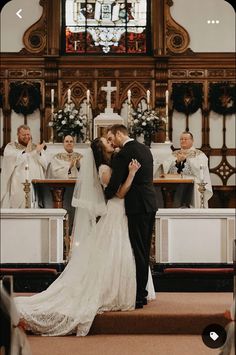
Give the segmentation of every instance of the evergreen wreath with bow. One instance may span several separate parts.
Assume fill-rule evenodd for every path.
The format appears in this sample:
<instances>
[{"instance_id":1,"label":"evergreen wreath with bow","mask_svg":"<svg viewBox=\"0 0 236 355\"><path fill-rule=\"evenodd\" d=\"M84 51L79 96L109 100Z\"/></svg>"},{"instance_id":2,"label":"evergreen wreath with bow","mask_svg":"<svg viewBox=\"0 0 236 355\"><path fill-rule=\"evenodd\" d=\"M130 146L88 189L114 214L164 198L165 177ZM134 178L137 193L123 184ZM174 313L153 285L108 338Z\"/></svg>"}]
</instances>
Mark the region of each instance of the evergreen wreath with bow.
<instances>
[{"instance_id":1,"label":"evergreen wreath with bow","mask_svg":"<svg viewBox=\"0 0 236 355\"><path fill-rule=\"evenodd\" d=\"M209 98L210 110L211 110L221 115L231 115L235 113L236 111L236 88L235 84L229 83L225 82L227 83L211 83L210 85L209 94Z\"/></svg>"},{"instance_id":2,"label":"evergreen wreath with bow","mask_svg":"<svg viewBox=\"0 0 236 355\"><path fill-rule=\"evenodd\" d=\"M200 83L174 83L172 87L172 96L171 96L173 103L173 109L175 109L179 112L189 115L194 113L200 108L202 108L203 96L203 85Z\"/></svg>"}]
</instances>

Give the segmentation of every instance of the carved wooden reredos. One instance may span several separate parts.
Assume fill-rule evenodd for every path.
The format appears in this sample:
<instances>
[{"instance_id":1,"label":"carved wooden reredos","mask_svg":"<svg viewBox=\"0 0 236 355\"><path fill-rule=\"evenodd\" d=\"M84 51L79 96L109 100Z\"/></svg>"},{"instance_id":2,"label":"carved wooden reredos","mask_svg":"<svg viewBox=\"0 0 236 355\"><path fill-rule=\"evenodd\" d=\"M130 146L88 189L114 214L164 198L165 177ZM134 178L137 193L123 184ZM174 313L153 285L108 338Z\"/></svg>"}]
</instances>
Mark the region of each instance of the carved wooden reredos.
<instances>
[{"instance_id":1,"label":"carved wooden reredos","mask_svg":"<svg viewBox=\"0 0 236 355\"><path fill-rule=\"evenodd\" d=\"M210 104L210 89L212 84L224 84L226 88L235 85L235 65L233 53L195 53L191 50L189 33L171 17L170 9L174 0L152 0L151 9L152 54L144 56L75 56L61 55L60 21L61 15L61 0L39 0L43 10L41 18L26 31L23 38L24 48L18 53L3 53L1 65L0 103L3 114L3 143L1 151L10 140L12 125L11 121L12 113L9 97L13 83L22 84L37 88L40 93L40 101L38 105L40 113L40 130L41 140L49 140L50 103L51 89L55 89L55 108L62 107L66 100L67 89L71 88L72 100L79 107L86 98L86 90L89 89L91 94L91 106L94 117L104 111L106 103L105 92L100 89L109 81L118 88L112 95L112 103L115 112L120 113L122 106L127 98L127 90L132 90L132 107L137 107L141 100L146 98L147 89L151 91L151 103L153 107L163 110L165 103L165 92L167 88L172 95L173 88L181 84L199 84L200 89L201 103L199 107L201 114L201 145L201 149L210 157L220 157L220 161L211 167L211 171L218 176L225 193L229 176L235 173L235 168L229 163L228 158L235 156L236 148L228 147L225 139L226 125L226 116L222 115L222 127L223 143L221 148L210 147L210 115L212 108ZM169 110L170 115L169 120L170 140L173 136L173 116L175 105L171 99ZM186 114L186 128L188 128L188 114Z\"/></svg>"}]
</instances>

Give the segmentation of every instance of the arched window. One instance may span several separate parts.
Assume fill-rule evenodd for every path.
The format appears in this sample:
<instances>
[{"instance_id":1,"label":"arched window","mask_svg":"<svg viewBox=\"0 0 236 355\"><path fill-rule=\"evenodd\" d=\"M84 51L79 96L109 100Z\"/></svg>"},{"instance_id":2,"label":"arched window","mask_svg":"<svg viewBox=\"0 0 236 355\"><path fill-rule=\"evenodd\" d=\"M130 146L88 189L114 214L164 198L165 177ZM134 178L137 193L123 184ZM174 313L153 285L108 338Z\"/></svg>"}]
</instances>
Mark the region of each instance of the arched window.
<instances>
[{"instance_id":1,"label":"arched window","mask_svg":"<svg viewBox=\"0 0 236 355\"><path fill-rule=\"evenodd\" d=\"M148 0L64 0L63 5L63 32L62 36L63 40L63 52L66 54L113 54L137 54L148 54L149 48L147 36L148 30Z\"/></svg>"}]
</instances>

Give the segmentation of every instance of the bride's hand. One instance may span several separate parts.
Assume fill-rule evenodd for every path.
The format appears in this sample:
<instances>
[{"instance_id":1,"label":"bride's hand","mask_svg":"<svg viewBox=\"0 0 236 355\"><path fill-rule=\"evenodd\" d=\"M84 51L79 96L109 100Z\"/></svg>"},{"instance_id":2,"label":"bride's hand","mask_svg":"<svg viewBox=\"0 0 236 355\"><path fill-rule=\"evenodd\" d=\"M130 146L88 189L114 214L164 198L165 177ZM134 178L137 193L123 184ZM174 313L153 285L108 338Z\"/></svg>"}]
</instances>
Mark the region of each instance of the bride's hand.
<instances>
[{"instance_id":1,"label":"bride's hand","mask_svg":"<svg viewBox=\"0 0 236 355\"><path fill-rule=\"evenodd\" d=\"M141 166L141 165L136 159L132 159L132 160L129 164L129 171L130 173L135 175L137 171L138 171Z\"/></svg>"}]
</instances>

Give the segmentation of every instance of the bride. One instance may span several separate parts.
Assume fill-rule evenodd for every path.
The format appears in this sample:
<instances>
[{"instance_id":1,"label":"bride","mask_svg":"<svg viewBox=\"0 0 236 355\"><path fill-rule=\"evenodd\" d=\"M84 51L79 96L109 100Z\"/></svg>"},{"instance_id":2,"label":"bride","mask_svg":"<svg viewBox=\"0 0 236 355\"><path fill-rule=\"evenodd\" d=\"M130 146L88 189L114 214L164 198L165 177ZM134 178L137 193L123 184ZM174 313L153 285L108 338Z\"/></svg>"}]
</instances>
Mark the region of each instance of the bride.
<instances>
[{"instance_id":1,"label":"bride","mask_svg":"<svg viewBox=\"0 0 236 355\"><path fill-rule=\"evenodd\" d=\"M106 205L102 188L108 184L111 173L110 162L114 149L111 144L103 136L93 141L81 160L80 175L74 191L72 204L77 207L75 215L71 258L61 276L44 291L31 297L16 297L15 301L26 330L29 330L36 334L56 336L76 333L79 337L87 335L94 319L97 314L107 311L122 311L133 310L135 306L136 290L135 263L129 239L127 220L125 213L123 198L131 185L134 177L140 166L137 161L132 161L129 165L129 173L126 180L119 190L117 196L112 198ZM147 287L149 294L148 299L155 299L155 293L150 273Z\"/></svg>"}]
</instances>

